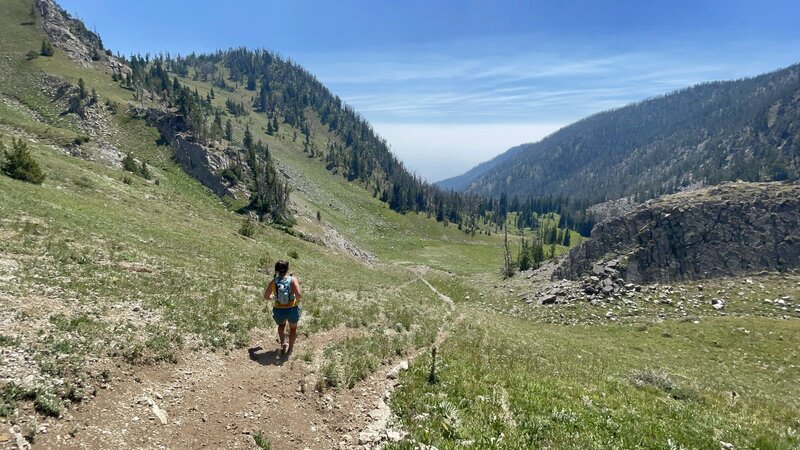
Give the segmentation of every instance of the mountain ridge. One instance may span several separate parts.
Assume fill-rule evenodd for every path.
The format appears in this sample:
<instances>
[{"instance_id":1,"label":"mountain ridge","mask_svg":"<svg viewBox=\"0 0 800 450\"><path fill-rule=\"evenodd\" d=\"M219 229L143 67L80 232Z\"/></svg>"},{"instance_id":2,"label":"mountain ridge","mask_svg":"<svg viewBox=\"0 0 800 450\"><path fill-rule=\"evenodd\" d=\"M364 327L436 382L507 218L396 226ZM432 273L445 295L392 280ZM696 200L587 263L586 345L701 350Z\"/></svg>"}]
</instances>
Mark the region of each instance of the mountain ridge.
<instances>
[{"instance_id":1,"label":"mountain ridge","mask_svg":"<svg viewBox=\"0 0 800 450\"><path fill-rule=\"evenodd\" d=\"M531 142L513 147L489 160L481 163L470 169L463 174L451 177L435 182L435 184L444 189L450 189L456 191L461 191L467 188L471 180L490 171L495 168L500 166L506 161L522 152Z\"/></svg>"},{"instance_id":2,"label":"mountain ridge","mask_svg":"<svg viewBox=\"0 0 800 450\"><path fill-rule=\"evenodd\" d=\"M800 174L800 63L765 74L736 80L707 82L589 116L559 130L538 142L519 146L459 176L442 181L462 192L498 197L503 192L510 196L570 195L596 202L631 196L642 200L677 191L688 185L709 185L739 179L750 181L795 180Z\"/></svg>"}]
</instances>

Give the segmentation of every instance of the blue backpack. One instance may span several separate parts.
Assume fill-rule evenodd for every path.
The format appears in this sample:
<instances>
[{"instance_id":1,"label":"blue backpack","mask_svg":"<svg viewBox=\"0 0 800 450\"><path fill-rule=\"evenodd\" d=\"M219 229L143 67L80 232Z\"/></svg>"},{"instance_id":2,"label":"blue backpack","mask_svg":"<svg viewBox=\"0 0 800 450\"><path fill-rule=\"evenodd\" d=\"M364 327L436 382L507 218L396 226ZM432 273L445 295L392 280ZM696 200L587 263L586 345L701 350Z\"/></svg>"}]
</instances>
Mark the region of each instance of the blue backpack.
<instances>
[{"instance_id":1,"label":"blue backpack","mask_svg":"<svg viewBox=\"0 0 800 450\"><path fill-rule=\"evenodd\" d=\"M292 276L288 276L284 278L276 277L274 281L275 285L276 293L276 302L282 305L287 305L291 303L295 300L295 295L292 291L291 285L292 283Z\"/></svg>"}]
</instances>

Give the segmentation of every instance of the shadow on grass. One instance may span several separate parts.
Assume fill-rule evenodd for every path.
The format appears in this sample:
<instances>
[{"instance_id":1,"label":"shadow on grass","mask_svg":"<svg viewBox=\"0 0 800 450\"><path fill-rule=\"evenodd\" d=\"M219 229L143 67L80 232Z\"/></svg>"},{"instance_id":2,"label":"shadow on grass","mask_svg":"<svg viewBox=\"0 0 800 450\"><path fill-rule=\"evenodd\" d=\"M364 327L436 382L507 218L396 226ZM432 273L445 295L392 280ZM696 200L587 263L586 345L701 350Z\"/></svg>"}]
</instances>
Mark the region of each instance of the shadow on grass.
<instances>
[{"instance_id":1,"label":"shadow on grass","mask_svg":"<svg viewBox=\"0 0 800 450\"><path fill-rule=\"evenodd\" d=\"M253 347L248 349L248 353L251 360L256 362L261 365L266 366L281 366L284 362L288 360L288 355L281 353L279 349L264 351L262 347L258 346L259 347Z\"/></svg>"}]
</instances>

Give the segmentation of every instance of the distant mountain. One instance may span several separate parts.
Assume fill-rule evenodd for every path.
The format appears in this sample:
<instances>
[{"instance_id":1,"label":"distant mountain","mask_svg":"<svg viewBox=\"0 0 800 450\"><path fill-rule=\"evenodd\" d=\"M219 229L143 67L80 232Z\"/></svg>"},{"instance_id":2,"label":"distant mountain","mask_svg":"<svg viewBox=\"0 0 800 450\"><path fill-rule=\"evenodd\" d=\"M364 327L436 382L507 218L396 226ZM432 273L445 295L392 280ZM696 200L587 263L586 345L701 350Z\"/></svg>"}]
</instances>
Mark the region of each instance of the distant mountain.
<instances>
[{"instance_id":1,"label":"distant mountain","mask_svg":"<svg viewBox=\"0 0 800 450\"><path fill-rule=\"evenodd\" d=\"M498 197L504 192L511 196L569 195L588 200L597 201L632 196L642 199L676 191L687 185L712 185L723 181L740 179L750 181L797 180L800 176L800 64L752 78L730 81L705 83L617 109L596 114L566 127L536 143L518 146L460 176L439 182L440 186L461 191Z\"/></svg>"},{"instance_id":2,"label":"distant mountain","mask_svg":"<svg viewBox=\"0 0 800 450\"><path fill-rule=\"evenodd\" d=\"M444 189L458 191L463 191L468 188L470 184L473 180L499 166L521 153L531 144L523 144L518 146L513 147L502 154L488 161L481 163L463 174L436 182L439 187Z\"/></svg>"}]
</instances>

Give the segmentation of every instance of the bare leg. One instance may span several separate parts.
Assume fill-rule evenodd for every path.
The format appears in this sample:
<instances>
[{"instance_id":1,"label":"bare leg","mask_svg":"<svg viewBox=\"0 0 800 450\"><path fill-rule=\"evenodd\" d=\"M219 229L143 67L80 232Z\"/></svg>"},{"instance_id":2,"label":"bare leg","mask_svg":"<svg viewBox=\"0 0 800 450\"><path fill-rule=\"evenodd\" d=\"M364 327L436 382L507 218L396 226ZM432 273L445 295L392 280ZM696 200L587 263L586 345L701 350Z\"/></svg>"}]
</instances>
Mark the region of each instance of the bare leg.
<instances>
[{"instance_id":1,"label":"bare leg","mask_svg":"<svg viewBox=\"0 0 800 450\"><path fill-rule=\"evenodd\" d=\"M288 353L291 353L293 350L297 335L297 323L290 323L289 326L289 344Z\"/></svg>"},{"instance_id":2,"label":"bare leg","mask_svg":"<svg viewBox=\"0 0 800 450\"><path fill-rule=\"evenodd\" d=\"M285 334L286 322L283 323L279 325L278 326L278 334L282 352L285 351Z\"/></svg>"}]
</instances>

